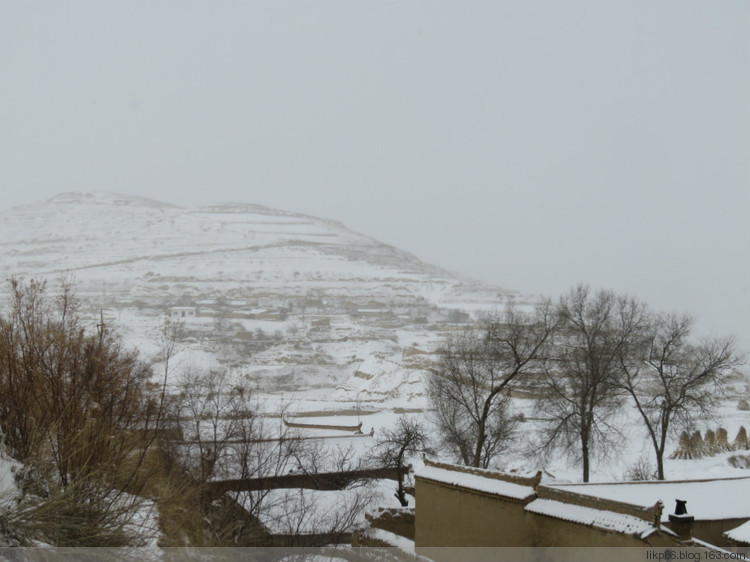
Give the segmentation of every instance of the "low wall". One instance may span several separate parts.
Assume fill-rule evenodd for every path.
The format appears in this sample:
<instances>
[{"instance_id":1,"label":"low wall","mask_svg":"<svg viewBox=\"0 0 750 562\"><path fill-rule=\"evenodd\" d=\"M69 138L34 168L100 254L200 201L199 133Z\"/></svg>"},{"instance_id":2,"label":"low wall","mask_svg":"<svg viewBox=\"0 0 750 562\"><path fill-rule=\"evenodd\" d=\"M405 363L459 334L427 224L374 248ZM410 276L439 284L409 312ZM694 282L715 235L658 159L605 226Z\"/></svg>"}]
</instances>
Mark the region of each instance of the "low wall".
<instances>
[{"instance_id":1,"label":"low wall","mask_svg":"<svg viewBox=\"0 0 750 562\"><path fill-rule=\"evenodd\" d=\"M415 537L415 512L414 508L385 508L373 513L367 513L365 516L369 522L371 527L384 530L395 534L413 541Z\"/></svg>"},{"instance_id":2,"label":"low wall","mask_svg":"<svg viewBox=\"0 0 750 562\"><path fill-rule=\"evenodd\" d=\"M336 425L328 424L317 424L305 423L289 422L282 418L283 423L288 427L294 428L309 429L334 430L341 431L346 431L357 432L361 431L362 426L362 422L355 426Z\"/></svg>"},{"instance_id":3,"label":"low wall","mask_svg":"<svg viewBox=\"0 0 750 562\"><path fill-rule=\"evenodd\" d=\"M218 497L229 491L249 491L286 488L301 488L317 490L338 490L342 489L355 480L364 479L385 479L398 480L398 474L395 468L381 468L341 472L320 473L316 475L300 474L294 474L263 478L235 479L208 482L206 486L210 497Z\"/></svg>"},{"instance_id":4,"label":"low wall","mask_svg":"<svg viewBox=\"0 0 750 562\"><path fill-rule=\"evenodd\" d=\"M263 546L278 548L279 547L322 547L334 544L343 544L350 545L353 541L353 533L349 532L345 533L327 533L315 534L281 535L282 534L269 535L263 542Z\"/></svg>"}]
</instances>

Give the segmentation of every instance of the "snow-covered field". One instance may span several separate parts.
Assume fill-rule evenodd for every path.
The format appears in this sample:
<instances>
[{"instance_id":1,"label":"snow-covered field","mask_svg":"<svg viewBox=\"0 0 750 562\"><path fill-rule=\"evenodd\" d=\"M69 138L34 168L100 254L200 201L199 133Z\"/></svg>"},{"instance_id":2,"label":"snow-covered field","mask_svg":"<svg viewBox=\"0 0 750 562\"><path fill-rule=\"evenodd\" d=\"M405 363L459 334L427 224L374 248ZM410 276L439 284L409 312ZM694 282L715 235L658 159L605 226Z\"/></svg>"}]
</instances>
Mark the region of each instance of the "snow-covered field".
<instances>
[{"instance_id":1,"label":"snow-covered field","mask_svg":"<svg viewBox=\"0 0 750 562\"><path fill-rule=\"evenodd\" d=\"M358 457L367 454L380 434L404 414L430 421L423 383L447 334L467 327L482 314L498 309L511 297L525 306L536 298L474 282L419 261L416 257L345 228L339 223L247 204L226 204L191 210L145 199L112 194L65 194L42 203L5 212L0 223L0 273L5 277L48 279L51 291L62 277L73 281L84 313L93 323L103 316L153 367L157 377L164 375L162 331L167 320L181 327L169 362L168 383L174 391L189 372L226 371L229 384L250 387L270 416L284 408L286 417L298 423L352 426L361 422L365 436L354 436L341 431L300 429L302 436L320 439L330 449L353 447ZM543 471L546 483L580 482L580 468L574 455L541 456L535 447L540 425L530 400L514 399L514 408L525 415L515 439L496 461L497 468L518 473ZM619 445L605 456L595 457L591 472L593 482L615 482L627 479L635 464L654 465L653 454L633 407L625 405L618 424L625 430ZM750 475L750 470L729 465L729 453L696 460L666 460L667 479L723 478ZM737 392L745 392L742 380L714 419L699 430L725 428L732 440L741 425L750 428L750 412L737 409ZM0 496L13 494L12 461L0 456ZM396 506L391 489L374 500ZM320 495L321 509L333 501ZM309 493L296 498L304 502L312 501ZM678 445L672 442L667 455Z\"/></svg>"},{"instance_id":2,"label":"snow-covered field","mask_svg":"<svg viewBox=\"0 0 750 562\"><path fill-rule=\"evenodd\" d=\"M250 387L270 409L284 402L296 416L349 425L359 415L366 432L390 426L401 412L425 410L424 379L446 334L464 328L480 314L498 309L510 297L527 304L534 298L467 280L422 262L414 256L347 229L341 223L249 204L233 203L190 209L141 198L107 193L66 193L36 205L17 208L3 214L0 229L3 250L0 267L3 276L47 278L52 286L63 276L71 279L92 322L101 315L162 374L159 343L166 318L183 327L169 365L169 382L175 389L186 372L226 370L232 382ZM536 427L532 403L516 399L515 407L531 421L521 424L518 438L498 462L505 469L522 471L543 468L561 482L578 479L575 460L561 455L544 459L532 453ZM595 480L620 480L640 458L650 461L651 453L637 420L625 411L621 426L631 428L622 443L609 457L596 460L591 474ZM725 427L732 438L741 424L750 425L749 416L729 400L711 428ZM719 461L707 460L696 472L731 475L737 471ZM690 477L696 463L668 462L669 477Z\"/></svg>"}]
</instances>

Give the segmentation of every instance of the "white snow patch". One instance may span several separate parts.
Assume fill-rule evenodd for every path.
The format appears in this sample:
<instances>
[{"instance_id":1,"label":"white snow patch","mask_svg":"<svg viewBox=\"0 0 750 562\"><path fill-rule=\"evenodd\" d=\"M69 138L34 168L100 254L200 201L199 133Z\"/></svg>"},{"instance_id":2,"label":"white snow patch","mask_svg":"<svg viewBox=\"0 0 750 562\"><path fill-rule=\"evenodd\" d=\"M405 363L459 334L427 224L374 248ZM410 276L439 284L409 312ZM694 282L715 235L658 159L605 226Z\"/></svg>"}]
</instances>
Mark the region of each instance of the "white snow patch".
<instances>
[{"instance_id":1,"label":"white snow patch","mask_svg":"<svg viewBox=\"0 0 750 562\"><path fill-rule=\"evenodd\" d=\"M651 506L661 499L666 504L661 520L667 523L669 514L674 512L676 499L686 500L688 513L692 515L698 520L714 520L740 518L750 518L750 502L737 500L740 498L750 498L750 477L714 480L662 482L655 481L641 482L626 482L602 484L574 484L560 485L548 484L550 486L590 496L638 505Z\"/></svg>"},{"instance_id":2,"label":"white snow patch","mask_svg":"<svg viewBox=\"0 0 750 562\"><path fill-rule=\"evenodd\" d=\"M366 531L365 534L370 537L377 539L406 553L416 556L415 542L409 539L383 529L371 528Z\"/></svg>"},{"instance_id":3,"label":"white snow patch","mask_svg":"<svg viewBox=\"0 0 750 562\"><path fill-rule=\"evenodd\" d=\"M0 445L0 504L8 502L18 494L19 492L14 475L23 465L13 459L5 453Z\"/></svg>"},{"instance_id":4,"label":"white snow patch","mask_svg":"<svg viewBox=\"0 0 750 562\"><path fill-rule=\"evenodd\" d=\"M534 489L530 486L526 486L492 478L430 466L424 466L416 470L416 476L421 478L454 485L473 490L489 493L520 500L526 499L535 495Z\"/></svg>"},{"instance_id":5,"label":"white snow patch","mask_svg":"<svg viewBox=\"0 0 750 562\"><path fill-rule=\"evenodd\" d=\"M349 532L366 526L365 512L367 506L384 503L395 488L395 482L388 480L373 480L369 485L342 490L323 491L304 489L276 489L268 491L263 500L263 506L258 515L263 525L273 534L312 534L330 532ZM352 509L357 505L362 509ZM239 502L243 502L241 494Z\"/></svg>"},{"instance_id":6,"label":"white snow patch","mask_svg":"<svg viewBox=\"0 0 750 562\"><path fill-rule=\"evenodd\" d=\"M589 525L608 530L626 534L644 536L655 530L650 523L637 517L604 510L600 510L546 499L536 499L525 506L525 510L534 513L585 525Z\"/></svg>"},{"instance_id":7,"label":"white snow patch","mask_svg":"<svg viewBox=\"0 0 750 562\"><path fill-rule=\"evenodd\" d=\"M740 526L725 532L725 536L734 541L743 543L750 544L750 520Z\"/></svg>"}]
</instances>

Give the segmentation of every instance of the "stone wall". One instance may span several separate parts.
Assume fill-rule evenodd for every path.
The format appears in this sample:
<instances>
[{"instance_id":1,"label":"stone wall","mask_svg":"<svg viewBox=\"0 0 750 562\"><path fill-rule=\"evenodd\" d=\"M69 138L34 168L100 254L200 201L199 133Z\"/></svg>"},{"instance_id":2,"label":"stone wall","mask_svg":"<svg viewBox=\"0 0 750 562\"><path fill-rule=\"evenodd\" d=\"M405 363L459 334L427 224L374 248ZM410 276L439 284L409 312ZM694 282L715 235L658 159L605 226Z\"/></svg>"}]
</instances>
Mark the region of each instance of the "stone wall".
<instances>
[{"instance_id":1,"label":"stone wall","mask_svg":"<svg viewBox=\"0 0 750 562\"><path fill-rule=\"evenodd\" d=\"M395 534L413 541L415 537L415 512L414 508L407 508L384 508L372 513L367 513L365 516L372 528L381 529Z\"/></svg>"}]
</instances>

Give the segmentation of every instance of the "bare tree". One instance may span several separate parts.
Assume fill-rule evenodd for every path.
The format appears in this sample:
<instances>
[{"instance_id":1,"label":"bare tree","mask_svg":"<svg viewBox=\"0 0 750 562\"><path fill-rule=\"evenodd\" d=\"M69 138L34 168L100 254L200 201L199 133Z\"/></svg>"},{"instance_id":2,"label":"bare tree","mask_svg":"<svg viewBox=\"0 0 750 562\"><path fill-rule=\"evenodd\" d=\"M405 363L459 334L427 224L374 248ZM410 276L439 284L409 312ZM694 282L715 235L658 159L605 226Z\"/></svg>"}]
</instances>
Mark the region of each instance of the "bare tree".
<instances>
[{"instance_id":1,"label":"bare tree","mask_svg":"<svg viewBox=\"0 0 750 562\"><path fill-rule=\"evenodd\" d=\"M676 431L690 429L697 419L710 417L722 392L725 379L732 369L743 363L744 359L736 352L733 338L711 339L695 342L690 338L695 319L686 314L667 314L656 317L645 335L641 346L631 352L625 348L621 349L619 361L623 371L622 387L632 398L647 430L656 458L658 479L664 479L664 466L663 459L668 438Z\"/></svg>"},{"instance_id":2,"label":"bare tree","mask_svg":"<svg viewBox=\"0 0 750 562\"><path fill-rule=\"evenodd\" d=\"M184 467L188 469L199 482L204 483L216 475L221 467L217 465L224 455L230 441L239 437L241 420L239 413L241 394L230 386L226 371L220 370L203 371L199 369L187 369L178 386L178 395L174 397L172 414L174 419L178 420L185 443L176 447L173 452Z\"/></svg>"},{"instance_id":3,"label":"bare tree","mask_svg":"<svg viewBox=\"0 0 750 562\"><path fill-rule=\"evenodd\" d=\"M408 506L404 484L404 478L409 468L407 464L410 457L419 454L430 454L430 449L426 430L418 418L401 415L393 427L383 430L377 438L375 447L371 453L371 458L381 466L394 468L397 473L398 486L395 495L401 506Z\"/></svg>"},{"instance_id":4,"label":"bare tree","mask_svg":"<svg viewBox=\"0 0 750 562\"><path fill-rule=\"evenodd\" d=\"M310 478L318 490L331 485L337 485L342 489L363 479L353 474L364 467L363 460L351 444L345 447L341 445L326 446L318 439L313 438L309 439L298 439L296 445L291 453L296 462L296 469Z\"/></svg>"},{"instance_id":5,"label":"bare tree","mask_svg":"<svg viewBox=\"0 0 750 562\"><path fill-rule=\"evenodd\" d=\"M170 457L192 477L199 500L196 507L204 524L198 539L204 545L250 544L262 540L264 533L259 522L274 509L279 497L270 488L224 494L217 500L210 490L212 480L228 480L272 479L297 468L297 461L304 443L294 431L281 423L284 412L268 412L249 388L235 383L226 371L189 369L178 386L179 393L174 397L172 417L180 426L183 440L168 442ZM278 429L273 420L278 420Z\"/></svg>"},{"instance_id":6,"label":"bare tree","mask_svg":"<svg viewBox=\"0 0 750 562\"><path fill-rule=\"evenodd\" d=\"M591 455L597 450L604 454L616 441L618 430L610 421L622 404L620 356L641 334L647 318L645 305L630 297L617 295L611 291L601 290L593 293L586 285L579 285L560 298L557 308L562 322L544 371L543 393L537 403L541 416L549 420L543 431L543 447L548 450L560 448L581 458L584 483L589 481Z\"/></svg>"},{"instance_id":7,"label":"bare tree","mask_svg":"<svg viewBox=\"0 0 750 562\"><path fill-rule=\"evenodd\" d=\"M273 534L285 536L287 546L321 546L340 542L346 535L362 525L364 521L364 512L376 499L376 490L367 482L356 482L343 489L334 491L320 491L305 489L274 490L267 499L261 517Z\"/></svg>"},{"instance_id":8,"label":"bare tree","mask_svg":"<svg viewBox=\"0 0 750 562\"><path fill-rule=\"evenodd\" d=\"M448 339L441 355L441 361L436 371L428 381L427 389L438 432L443 442L465 465L486 467L507 443L513 429L513 419L509 412L509 392L512 385L520 385L535 372L545 346L557 324L555 312L549 302L543 302L535 308L533 313L524 313L511 301L500 315L487 319L480 329Z\"/></svg>"}]
</instances>

